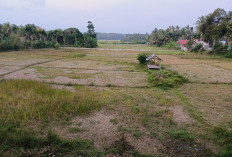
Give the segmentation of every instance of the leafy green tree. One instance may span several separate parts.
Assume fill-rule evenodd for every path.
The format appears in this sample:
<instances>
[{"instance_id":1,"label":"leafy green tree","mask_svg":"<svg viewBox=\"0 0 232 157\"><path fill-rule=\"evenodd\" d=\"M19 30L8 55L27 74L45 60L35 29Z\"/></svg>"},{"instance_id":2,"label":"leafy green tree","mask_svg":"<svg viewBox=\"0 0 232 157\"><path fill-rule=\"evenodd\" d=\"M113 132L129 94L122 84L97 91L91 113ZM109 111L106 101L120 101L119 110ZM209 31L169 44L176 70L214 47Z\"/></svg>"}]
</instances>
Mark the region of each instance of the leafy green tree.
<instances>
[{"instance_id":1,"label":"leafy green tree","mask_svg":"<svg viewBox=\"0 0 232 157\"><path fill-rule=\"evenodd\" d=\"M84 47L91 48L93 48L97 47L97 41L96 34L94 28L95 28L92 22L90 21L88 21L88 25L87 26L88 30L87 33L84 34Z\"/></svg>"},{"instance_id":2,"label":"leafy green tree","mask_svg":"<svg viewBox=\"0 0 232 157\"><path fill-rule=\"evenodd\" d=\"M92 22L90 21L88 21L88 24L87 29L88 27L87 35L91 37L96 39L95 27L94 26Z\"/></svg>"},{"instance_id":3,"label":"leafy green tree","mask_svg":"<svg viewBox=\"0 0 232 157\"><path fill-rule=\"evenodd\" d=\"M85 34L84 37L84 47L89 48L93 48L97 47L97 39L92 37L87 34Z\"/></svg>"}]
</instances>

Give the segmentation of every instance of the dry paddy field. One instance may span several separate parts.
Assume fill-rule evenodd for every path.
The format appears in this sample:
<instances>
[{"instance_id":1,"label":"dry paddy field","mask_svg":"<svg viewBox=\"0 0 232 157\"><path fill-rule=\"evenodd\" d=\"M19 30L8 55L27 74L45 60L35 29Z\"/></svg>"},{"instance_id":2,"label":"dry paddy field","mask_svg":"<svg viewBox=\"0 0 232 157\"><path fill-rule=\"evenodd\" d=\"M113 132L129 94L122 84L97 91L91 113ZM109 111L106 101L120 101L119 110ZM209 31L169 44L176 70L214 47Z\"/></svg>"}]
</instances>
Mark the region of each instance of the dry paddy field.
<instances>
[{"instance_id":1,"label":"dry paddy field","mask_svg":"<svg viewBox=\"0 0 232 157\"><path fill-rule=\"evenodd\" d=\"M113 156L210 156L229 152L230 147L224 138L231 138L232 122L232 60L227 60L220 57L186 53L170 50L141 47L137 45L133 48L114 46L101 45L101 49L86 49L64 48L56 50L50 49L4 52L0 53L0 119L3 126L12 128L0 128L0 143L3 137L0 153L6 156ZM143 52L149 54L158 54L166 68L179 73L188 78L189 82L177 88L165 90L151 86L147 81L147 71L139 66L136 59L137 55ZM18 134L18 130L33 130L33 136L25 141L28 145L18 139L23 133ZM228 137L224 137L224 133L228 131ZM13 130L12 136L6 134ZM9 124L17 125L16 129ZM9 142L8 140L20 142Z\"/></svg>"}]
</instances>

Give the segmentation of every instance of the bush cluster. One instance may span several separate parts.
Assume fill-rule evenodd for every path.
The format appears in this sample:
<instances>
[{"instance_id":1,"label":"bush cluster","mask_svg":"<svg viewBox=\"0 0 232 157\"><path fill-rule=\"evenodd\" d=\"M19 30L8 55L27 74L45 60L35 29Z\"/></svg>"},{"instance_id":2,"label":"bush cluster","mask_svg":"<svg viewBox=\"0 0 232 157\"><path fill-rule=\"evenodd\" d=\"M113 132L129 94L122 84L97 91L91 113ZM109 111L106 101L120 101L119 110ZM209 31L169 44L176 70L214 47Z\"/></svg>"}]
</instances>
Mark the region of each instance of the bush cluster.
<instances>
[{"instance_id":1,"label":"bush cluster","mask_svg":"<svg viewBox=\"0 0 232 157\"><path fill-rule=\"evenodd\" d=\"M149 57L145 54L138 54L137 60L138 60L140 64L146 64L147 60L146 62L146 58Z\"/></svg>"},{"instance_id":2,"label":"bush cluster","mask_svg":"<svg viewBox=\"0 0 232 157\"><path fill-rule=\"evenodd\" d=\"M203 50L203 45L202 44L198 44L193 48L192 47L191 52L195 52L196 53L202 50Z\"/></svg>"},{"instance_id":3,"label":"bush cluster","mask_svg":"<svg viewBox=\"0 0 232 157\"><path fill-rule=\"evenodd\" d=\"M166 89L167 88L172 88L177 87L177 86L182 84L188 82L188 79L181 75L176 72L169 70L163 69L165 70L155 71L149 71L148 74L148 81L151 85L162 88Z\"/></svg>"},{"instance_id":4,"label":"bush cluster","mask_svg":"<svg viewBox=\"0 0 232 157\"><path fill-rule=\"evenodd\" d=\"M174 41L170 41L170 42L163 46L164 47L170 49L179 49L181 47Z\"/></svg>"}]
</instances>

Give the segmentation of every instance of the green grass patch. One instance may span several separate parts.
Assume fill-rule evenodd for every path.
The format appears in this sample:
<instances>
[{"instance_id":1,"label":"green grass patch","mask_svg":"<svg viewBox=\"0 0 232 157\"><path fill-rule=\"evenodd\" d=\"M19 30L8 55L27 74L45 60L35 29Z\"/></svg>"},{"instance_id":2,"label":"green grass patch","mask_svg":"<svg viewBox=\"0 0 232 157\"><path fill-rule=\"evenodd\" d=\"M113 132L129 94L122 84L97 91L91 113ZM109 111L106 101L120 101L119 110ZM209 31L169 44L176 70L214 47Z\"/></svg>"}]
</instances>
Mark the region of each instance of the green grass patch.
<instances>
[{"instance_id":1,"label":"green grass patch","mask_svg":"<svg viewBox=\"0 0 232 157\"><path fill-rule=\"evenodd\" d=\"M232 133L231 129L230 131L224 128L216 127L213 130L213 132L216 137L219 141L219 144L225 148L220 155L220 156L224 157L228 157L232 156Z\"/></svg>"},{"instance_id":2,"label":"green grass patch","mask_svg":"<svg viewBox=\"0 0 232 157\"><path fill-rule=\"evenodd\" d=\"M74 128L70 128L69 131L71 133L79 133L84 131L84 129L76 127Z\"/></svg>"},{"instance_id":3,"label":"green grass patch","mask_svg":"<svg viewBox=\"0 0 232 157\"><path fill-rule=\"evenodd\" d=\"M103 153L95 149L94 146L93 142L79 139L75 140L63 140L56 134L50 130L49 129L48 133L46 137L41 137L37 135L36 134L33 130L27 130L20 128L19 129L17 125L11 124L6 125L8 126L1 125L0 128L0 154L3 156L23 156L21 157L28 156L65 156L63 155L72 156L101 156L104 154Z\"/></svg>"},{"instance_id":4,"label":"green grass patch","mask_svg":"<svg viewBox=\"0 0 232 157\"><path fill-rule=\"evenodd\" d=\"M76 59L85 57L87 55L83 53L73 53L75 54L71 54L66 57L68 58L72 58Z\"/></svg>"},{"instance_id":5,"label":"green grass patch","mask_svg":"<svg viewBox=\"0 0 232 157\"><path fill-rule=\"evenodd\" d=\"M110 118L110 122L114 125L117 125L119 123L117 119L113 118L111 120Z\"/></svg>"},{"instance_id":6,"label":"green grass patch","mask_svg":"<svg viewBox=\"0 0 232 157\"><path fill-rule=\"evenodd\" d=\"M159 87L165 89L177 87L180 85L184 84L184 83L188 82L188 79L181 75L176 72L169 70L164 69L162 70L149 70L148 73L148 81L152 86Z\"/></svg>"},{"instance_id":7,"label":"green grass patch","mask_svg":"<svg viewBox=\"0 0 232 157\"><path fill-rule=\"evenodd\" d=\"M3 80L0 84L0 115L1 119L7 122L13 122L34 121L32 120L41 121L60 120L79 115L91 112L93 110L99 109L104 103L101 98L104 95L98 92L95 92L85 87L79 88L78 87L77 92L72 92L62 89L58 89L52 88L49 84L42 82L31 81L25 80Z\"/></svg>"},{"instance_id":8,"label":"green grass patch","mask_svg":"<svg viewBox=\"0 0 232 157\"><path fill-rule=\"evenodd\" d=\"M183 130L172 130L167 133L173 138L176 139L180 139L186 142L193 142L194 138L193 135L189 134L187 131Z\"/></svg>"}]
</instances>

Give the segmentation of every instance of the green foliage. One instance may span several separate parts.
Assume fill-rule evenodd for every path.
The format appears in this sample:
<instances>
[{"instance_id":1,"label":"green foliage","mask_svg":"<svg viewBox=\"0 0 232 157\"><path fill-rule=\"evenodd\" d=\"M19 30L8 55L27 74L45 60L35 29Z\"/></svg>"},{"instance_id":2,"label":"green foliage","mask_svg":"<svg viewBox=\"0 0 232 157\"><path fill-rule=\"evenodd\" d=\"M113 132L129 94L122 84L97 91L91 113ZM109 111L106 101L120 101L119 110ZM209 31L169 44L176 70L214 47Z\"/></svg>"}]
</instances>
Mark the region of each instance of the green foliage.
<instances>
[{"instance_id":1,"label":"green foliage","mask_svg":"<svg viewBox=\"0 0 232 157\"><path fill-rule=\"evenodd\" d=\"M231 35L230 28L231 28L230 25L229 21L231 21L231 13L229 12L227 12L223 9L219 8L214 11L214 12L209 14L205 16L200 17L198 21L197 22L198 26L197 27L199 33L201 34L205 41L210 42L211 44L216 42L225 37L229 39Z\"/></svg>"},{"instance_id":2,"label":"green foliage","mask_svg":"<svg viewBox=\"0 0 232 157\"><path fill-rule=\"evenodd\" d=\"M81 128L76 127L74 128L70 128L69 131L71 133L79 133L83 131L85 131Z\"/></svg>"},{"instance_id":3,"label":"green foliage","mask_svg":"<svg viewBox=\"0 0 232 157\"><path fill-rule=\"evenodd\" d=\"M193 136L186 131L184 130L172 130L167 133L171 136L171 137L176 139L180 139L186 142L193 142L194 138Z\"/></svg>"},{"instance_id":4,"label":"green foliage","mask_svg":"<svg viewBox=\"0 0 232 157\"><path fill-rule=\"evenodd\" d=\"M33 24L28 24L24 26L20 26L12 25L8 23L2 24L0 24L0 51L14 50L23 49L33 48L37 49L42 48L59 48L58 44L61 45L65 45L82 47L86 47L90 48L97 47L97 42L96 35L93 24L90 22L88 22L88 32L85 34L89 37L86 37L84 41L84 35L76 28L69 28L64 30L58 29L49 31L45 31L45 30Z\"/></svg>"},{"instance_id":5,"label":"green foliage","mask_svg":"<svg viewBox=\"0 0 232 157\"><path fill-rule=\"evenodd\" d=\"M60 44L58 43L57 43L54 45L56 49L60 48Z\"/></svg>"},{"instance_id":6,"label":"green foliage","mask_svg":"<svg viewBox=\"0 0 232 157\"><path fill-rule=\"evenodd\" d=\"M216 136L220 143L220 144L226 148L225 151L224 150L220 156L224 157L228 157L232 156L232 133L231 129L230 131L223 128L217 127L216 126L213 130L213 132Z\"/></svg>"},{"instance_id":7,"label":"green foliage","mask_svg":"<svg viewBox=\"0 0 232 157\"><path fill-rule=\"evenodd\" d=\"M145 44L148 38L148 34L142 34L136 33L134 34L126 34L123 39L120 40L123 42L128 42L140 44Z\"/></svg>"},{"instance_id":8,"label":"green foliage","mask_svg":"<svg viewBox=\"0 0 232 157\"><path fill-rule=\"evenodd\" d=\"M97 46L97 39L90 36L86 34L84 36L84 47L89 48L96 48Z\"/></svg>"},{"instance_id":9,"label":"green foliage","mask_svg":"<svg viewBox=\"0 0 232 157\"><path fill-rule=\"evenodd\" d=\"M179 49L179 45L174 41L171 41L165 45L164 46L165 48L172 49Z\"/></svg>"},{"instance_id":10,"label":"green foliage","mask_svg":"<svg viewBox=\"0 0 232 157\"><path fill-rule=\"evenodd\" d=\"M0 51L15 50L19 50L21 48L18 38L14 36L10 36L12 37L7 37L6 39L2 40L0 40Z\"/></svg>"},{"instance_id":11,"label":"green foliage","mask_svg":"<svg viewBox=\"0 0 232 157\"><path fill-rule=\"evenodd\" d=\"M189 40L186 46L188 49L191 49L193 45L194 41L193 40Z\"/></svg>"},{"instance_id":12,"label":"green foliage","mask_svg":"<svg viewBox=\"0 0 232 157\"><path fill-rule=\"evenodd\" d=\"M94 148L94 146L93 142L89 141L79 140L80 139L74 140L63 140L56 134L50 130L49 130L47 135L48 136L44 137L37 136L35 131L31 130L26 130L22 128L21 129L18 125L12 124L4 125L6 124L1 124L0 127L0 149L1 155L6 156L10 154L12 154L10 156L51 156L51 155L56 156L61 156L71 154L69 155L86 156L100 156L103 154L102 153Z\"/></svg>"},{"instance_id":13,"label":"green foliage","mask_svg":"<svg viewBox=\"0 0 232 157\"><path fill-rule=\"evenodd\" d=\"M177 86L182 84L188 82L188 79L181 75L176 72L169 70L164 69L162 70L153 70L148 71L148 82L153 86L162 88L166 89L167 88L172 88L177 87Z\"/></svg>"},{"instance_id":14,"label":"green foliage","mask_svg":"<svg viewBox=\"0 0 232 157\"><path fill-rule=\"evenodd\" d=\"M194 36L193 28L187 25L186 27L181 28L178 26L170 26L169 28L165 29L159 29L155 28L151 34L150 33L149 39L148 39L151 44L151 45L155 45L159 47L165 45L170 42L173 41L178 41L180 39L185 39L190 40L192 36Z\"/></svg>"},{"instance_id":15,"label":"green foliage","mask_svg":"<svg viewBox=\"0 0 232 157\"><path fill-rule=\"evenodd\" d=\"M47 46L45 42L38 40L40 41L35 41L33 45L33 48L37 49L42 48L46 48Z\"/></svg>"},{"instance_id":16,"label":"green foliage","mask_svg":"<svg viewBox=\"0 0 232 157\"><path fill-rule=\"evenodd\" d=\"M145 54L138 54L137 60L138 60L140 64L146 64L148 62L146 61L147 55Z\"/></svg>"},{"instance_id":17,"label":"green foliage","mask_svg":"<svg viewBox=\"0 0 232 157\"><path fill-rule=\"evenodd\" d=\"M56 42L52 41L47 41L47 48L55 48L55 46Z\"/></svg>"},{"instance_id":18,"label":"green foliage","mask_svg":"<svg viewBox=\"0 0 232 157\"><path fill-rule=\"evenodd\" d=\"M227 49L228 47L223 45L222 43L218 42L214 45L213 49L213 53L216 54L225 54L229 51Z\"/></svg>"},{"instance_id":19,"label":"green foliage","mask_svg":"<svg viewBox=\"0 0 232 157\"><path fill-rule=\"evenodd\" d=\"M96 34L94 28L95 30L95 28L92 22L90 21L88 21L88 25L87 26L88 30L86 34L90 37L91 37L95 39L97 39Z\"/></svg>"},{"instance_id":20,"label":"green foliage","mask_svg":"<svg viewBox=\"0 0 232 157\"><path fill-rule=\"evenodd\" d=\"M191 51L196 53L200 51L203 47L203 45L201 44L197 44L194 48L193 47Z\"/></svg>"},{"instance_id":21,"label":"green foliage","mask_svg":"<svg viewBox=\"0 0 232 157\"><path fill-rule=\"evenodd\" d=\"M232 48L229 50L230 51L225 54L225 58L232 58Z\"/></svg>"}]
</instances>

